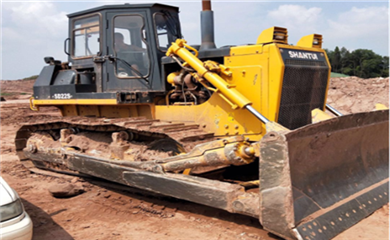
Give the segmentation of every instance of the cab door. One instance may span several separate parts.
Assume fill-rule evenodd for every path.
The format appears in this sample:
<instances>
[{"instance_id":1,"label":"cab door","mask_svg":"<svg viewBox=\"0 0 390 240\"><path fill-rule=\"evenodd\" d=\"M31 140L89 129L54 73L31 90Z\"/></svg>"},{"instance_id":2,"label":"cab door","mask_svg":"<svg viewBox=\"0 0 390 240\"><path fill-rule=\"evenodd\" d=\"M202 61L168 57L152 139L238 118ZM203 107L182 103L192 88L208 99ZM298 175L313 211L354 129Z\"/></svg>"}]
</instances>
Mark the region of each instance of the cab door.
<instances>
[{"instance_id":1,"label":"cab door","mask_svg":"<svg viewBox=\"0 0 390 240\"><path fill-rule=\"evenodd\" d=\"M148 19L146 10L126 10L126 12L107 12L107 30L106 34L107 50L108 55L115 56L115 61L105 61L106 79L103 84L103 88L105 92L124 91L128 92L133 91L147 91L152 89L153 69L154 65L152 60L154 56L151 46L155 44L152 38L148 39L148 36L153 36L151 33L152 26Z\"/></svg>"}]
</instances>

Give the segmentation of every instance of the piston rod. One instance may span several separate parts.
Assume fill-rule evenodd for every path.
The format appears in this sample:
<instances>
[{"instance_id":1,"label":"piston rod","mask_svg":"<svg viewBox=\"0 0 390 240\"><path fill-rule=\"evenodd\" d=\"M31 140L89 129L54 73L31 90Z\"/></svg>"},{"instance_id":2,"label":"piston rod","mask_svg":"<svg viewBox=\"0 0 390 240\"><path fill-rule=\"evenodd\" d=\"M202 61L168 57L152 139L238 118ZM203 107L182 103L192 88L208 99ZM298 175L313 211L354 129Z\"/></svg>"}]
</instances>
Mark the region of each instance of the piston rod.
<instances>
[{"instance_id":1,"label":"piston rod","mask_svg":"<svg viewBox=\"0 0 390 240\"><path fill-rule=\"evenodd\" d=\"M341 117L339 116L343 116L343 114L338 111L334 108L328 104L326 104L326 109L328 110L335 115Z\"/></svg>"},{"instance_id":2,"label":"piston rod","mask_svg":"<svg viewBox=\"0 0 390 240\"><path fill-rule=\"evenodd\" d=\"M246 105L245 108L249 111L257 118L265 124L269 122L270 122L267 118L254 109L251 105Z\"/></svg>"}]
</instances>

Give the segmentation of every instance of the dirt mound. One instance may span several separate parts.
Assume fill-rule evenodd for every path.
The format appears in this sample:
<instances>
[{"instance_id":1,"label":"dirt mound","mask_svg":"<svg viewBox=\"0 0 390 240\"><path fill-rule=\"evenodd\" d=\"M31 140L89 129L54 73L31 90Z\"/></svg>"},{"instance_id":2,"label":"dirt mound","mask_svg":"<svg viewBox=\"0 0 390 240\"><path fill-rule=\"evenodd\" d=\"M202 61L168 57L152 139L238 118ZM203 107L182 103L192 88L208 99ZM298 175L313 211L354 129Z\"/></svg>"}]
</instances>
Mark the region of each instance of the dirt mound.
<instances>
[{"instance_id":1,"label":"dirt mound","mask_svg":"<svg viewBox=\"0 0 390 240\"><path fill-rule=\"evenodd\" d=\"M8 80L6 81L2 80L0 82L1 96L6 98L7 100L14 99L26 99L30 98L33 93L33 86L35 82L35 80L12 80L14 81Z\"/></svg>"},{"instance_id":2,"label":"dirt mound","mask_svg":"<svg viewBox=\"0 0 390 240\"><path fill-rule=\"evenodd\" d=\"M355 77L345 77L343 78L331 78L327 102L328 103L335 108L345 114L348 113L352 113L368 111L372 111L375 107L375 103L380 103L385 105L389 108L389 78L379 78L363 79Z\"/></svg>"}]
</instances>

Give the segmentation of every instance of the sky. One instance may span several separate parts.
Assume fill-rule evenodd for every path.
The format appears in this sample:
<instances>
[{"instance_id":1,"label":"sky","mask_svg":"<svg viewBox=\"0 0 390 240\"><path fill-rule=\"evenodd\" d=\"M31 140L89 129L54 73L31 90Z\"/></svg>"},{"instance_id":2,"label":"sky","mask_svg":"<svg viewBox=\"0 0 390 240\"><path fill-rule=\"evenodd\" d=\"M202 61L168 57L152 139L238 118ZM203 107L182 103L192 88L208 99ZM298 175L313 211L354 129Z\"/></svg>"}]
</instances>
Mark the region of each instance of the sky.
<instances>
[{"instance_id":1,"label":"sky","mask_svg":"<svg viewBox=\"0 0 390 240\"><path fill-rule=\"evenodd\" d=\"M323 35L323 47L332 50L337 46L346 48L350 51L361 48L369 49L382 56L389 56L389 1L357 1L314 1L267 1L263 0L251 1L226 1L212 0L212 7L214 14L215 41L217 46L233 45L254 44L262 31L273 26L284 27L288 29L288 43L295 45L301 37L314 33ZM15 80L39 74L42 68L46 65L42 59L46 56L51 56L58 60L67 61L67 56L64 52L64 41L68 36L68 21L67 14L103 5L130 3L147 3L154 2L141 0L135 1L128 0L124 1L53 1L21 1L1 0L0 59L0 80ZM179 7L182 32L184 37L190 45L200 44L200 22L201 0L195 1L158 1L162 3Z\"/></svg>"}]
</instances>

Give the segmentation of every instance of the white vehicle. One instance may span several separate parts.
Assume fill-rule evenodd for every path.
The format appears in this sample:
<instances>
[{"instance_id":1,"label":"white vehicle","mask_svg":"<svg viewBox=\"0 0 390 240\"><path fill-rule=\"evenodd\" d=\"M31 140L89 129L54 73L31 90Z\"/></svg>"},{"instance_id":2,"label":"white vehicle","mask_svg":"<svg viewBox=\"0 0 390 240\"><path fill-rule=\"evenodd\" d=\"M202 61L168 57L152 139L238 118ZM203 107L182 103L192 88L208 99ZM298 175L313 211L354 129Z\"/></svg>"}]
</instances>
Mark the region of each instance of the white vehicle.
<instances>
[{"instance_id":1,"label":"white vehicle","mask_svg":"<svg viewBox=\"0 0 390 240\"><path fill-rule=\"evenodd\" d=\"M6 183L2 177L0 177L0 240L31 240L33 231L33 225L31 220L29 216L25 211L23 206L21 200L15 190L14 190Z\"/></svg>"}]
</instances>

